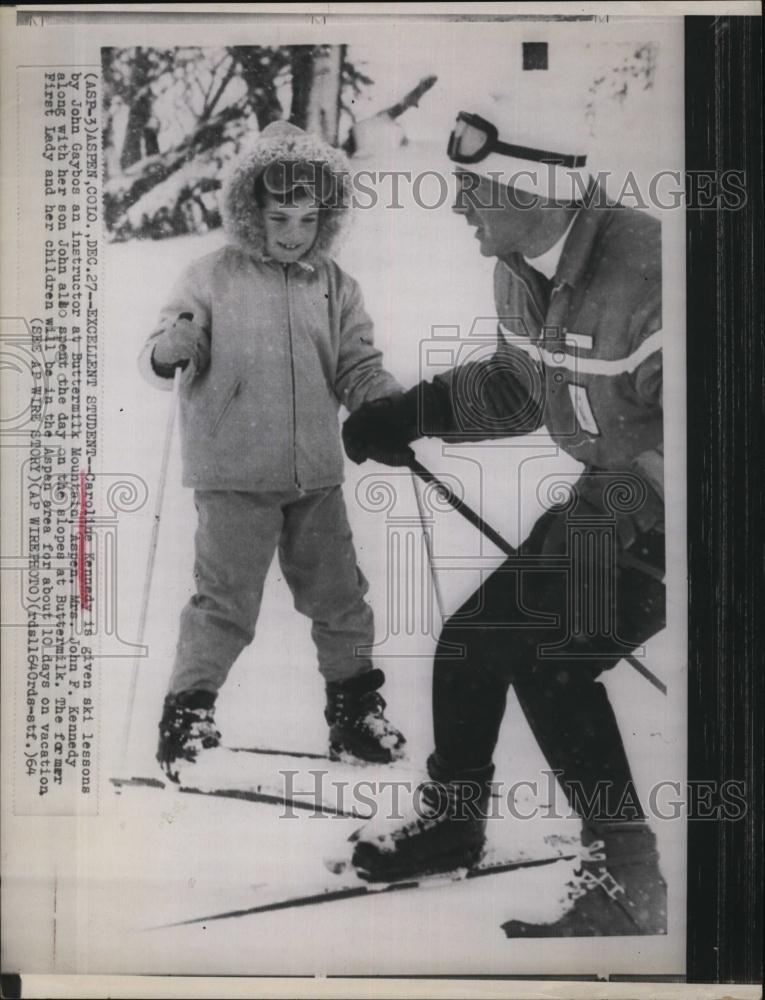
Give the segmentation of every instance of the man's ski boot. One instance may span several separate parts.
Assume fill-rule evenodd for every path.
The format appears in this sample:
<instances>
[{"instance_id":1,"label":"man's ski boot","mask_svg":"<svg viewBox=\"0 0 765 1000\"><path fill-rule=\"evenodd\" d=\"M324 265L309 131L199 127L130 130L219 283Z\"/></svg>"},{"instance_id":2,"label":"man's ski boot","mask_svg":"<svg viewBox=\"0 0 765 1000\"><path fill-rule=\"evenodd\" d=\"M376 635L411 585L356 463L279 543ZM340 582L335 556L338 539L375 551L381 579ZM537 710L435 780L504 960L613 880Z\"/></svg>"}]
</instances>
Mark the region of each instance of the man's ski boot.
<instances>
[{"instance_id":1,"label":"man's ski boot","mask_svg":"<svg viewBox=\"0 0 765 1000\"><path fill-rule=\"evenodd\" d=\"M368 762L377 763L388 763L402 756L405 738L384 716L385 702L378 690L384 682L384 673L378 669L374 669L347 681L327 683L325 718L330 727L330 758L337 761L346 755Z\"/></svg>"},{"instance_id":2,"label":"man's ski boot","mask_svg":"<svg viewBox=\"0 0 765 1000\"><path fill-rule=\"evenodd\" d=\"M370 823L353 834L350 839L354 844L352 862L359 876L368 881L394 881L420 875L472 866L479 861L483 853L490 794L490 784L494 771L493 765L471 771L462 771L458 777L448 781L439 781L439 769L432 756L428 762L428 770L435 780L419 785L414 792L411 815L384 832L379 832L379 823Z\"/></svg>"},{"instance_id":3,"label":"man's ski boot","mask_svg":"<svg viewBox=\"0 0 765 1000\"><path fill-rule=\"evenodd\" d=\"M645 821L616 823L592 824L584 829L582 840L586 852L568 888L568 899L573 905L556 921L549 924L532 924L512 919L502 926L508 938L652 935L667 934L667 889L659 868L655 838Z\"/></svg>"},{"instance_id":4,"label":"man's ski boot","mask_svg":"<svg viewBox=\"0 0 765 1000\"><path fill-rule=\"evenodd\" d=\"M216 694L206 691L186 691L176 695L168 694L165 698L162 717L159 724L160 737L156 758L166 775L171 781L180 782L176 762L183 761L194 763L202 749L210 749L220 745L221 735L215 727L213 710L216 698Z\"/></svg>"}]
</instances>

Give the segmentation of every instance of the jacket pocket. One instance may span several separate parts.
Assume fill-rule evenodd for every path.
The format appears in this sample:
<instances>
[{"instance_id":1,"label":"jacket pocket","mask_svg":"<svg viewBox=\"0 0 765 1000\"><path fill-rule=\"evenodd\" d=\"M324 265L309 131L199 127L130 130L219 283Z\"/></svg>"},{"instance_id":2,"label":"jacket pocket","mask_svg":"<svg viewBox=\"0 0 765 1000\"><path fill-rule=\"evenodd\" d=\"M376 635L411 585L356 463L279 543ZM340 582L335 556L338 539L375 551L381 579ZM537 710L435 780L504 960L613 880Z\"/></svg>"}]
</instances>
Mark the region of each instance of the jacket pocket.
<instances>
[{"instance_id":1,"label":"jacket pocket","mask_svg":"<svg viewBox=\"0 0 765 1000\"><path fill-rule=\"evenodd\" d=\"M211 430L211 438L216 436L229 410L242 389L243 382L240 378L234 384L227 396L213 423Z\"/></svg>"}]
</instances>

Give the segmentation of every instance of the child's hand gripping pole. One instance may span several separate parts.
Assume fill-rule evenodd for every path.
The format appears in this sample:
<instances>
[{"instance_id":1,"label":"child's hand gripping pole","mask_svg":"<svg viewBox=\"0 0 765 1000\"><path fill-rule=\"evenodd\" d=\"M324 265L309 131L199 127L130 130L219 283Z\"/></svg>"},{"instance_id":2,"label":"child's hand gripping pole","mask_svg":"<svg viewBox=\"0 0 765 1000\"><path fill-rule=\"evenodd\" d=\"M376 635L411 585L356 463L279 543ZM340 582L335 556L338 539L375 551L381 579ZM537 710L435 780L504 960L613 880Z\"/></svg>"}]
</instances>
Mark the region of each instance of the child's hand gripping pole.
<instances>
[{"instance_id":1,"label":"child's hand gripping pole","mask_svg":"<svg viewBox=\"0 0 765 1000\"><path fill-rule=\"evenodd\" d=\"M170 454L183 370L179 365L174 372L170 405L167 418L158 485L155 503L149 549L143 588L138 626L137 646L139 650L133 661L125 718L121 758L124 767L129 745L139 666L143 653L143 645L158 543L160 521L169 463Z\"/></svg>"},{"instance_id":2,"label":"child's hand gripping pole","mask_svg":"<svg viewBox=\"0 0 765 1000\"><path fill-rule=\"evenodd\" d=\"M417 460L411 448L407 448L408 456L408 466L413 475L424 482L435 486L444 500L464 517L508 557L515 557L519 553L502 536L489 525L468 505L457 497L453 490L445 483L440 480ZM445 619L443 600L435 569L431 539L424 522L423 511L419 494L413 481L422 528L425 538L426 549L438 605L442 620ZM645 679L666 696L668 688L651 670L632 655L622 657Z\"/></svg>"}]
</instances>

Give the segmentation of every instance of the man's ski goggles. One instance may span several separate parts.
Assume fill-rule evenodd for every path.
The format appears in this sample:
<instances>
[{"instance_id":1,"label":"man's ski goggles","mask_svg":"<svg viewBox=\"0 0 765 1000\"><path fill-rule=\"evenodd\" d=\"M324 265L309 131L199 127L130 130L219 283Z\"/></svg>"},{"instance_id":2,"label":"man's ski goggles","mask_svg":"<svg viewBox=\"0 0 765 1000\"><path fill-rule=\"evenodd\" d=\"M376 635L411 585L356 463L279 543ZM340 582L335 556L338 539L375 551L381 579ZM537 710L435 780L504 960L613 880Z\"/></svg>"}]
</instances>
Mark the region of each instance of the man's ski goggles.
<instances>
[{"instance_id":1,"label":"man's ski goggles","mask_svg":"<svg viewBox=\"0 0 765 1000\"><path fill-rule=\"evenodd\" d=\"M475 164L487 158L490 154L495 152L520 159L554 164L570 168L580 168L586 165L586 156L576 156L507 143L499 139L497 128L490 122L478 115L462 111L458 114L455 127L450 136L446 153L453 162L461 164Z\"/></svg>"}]
</instances>

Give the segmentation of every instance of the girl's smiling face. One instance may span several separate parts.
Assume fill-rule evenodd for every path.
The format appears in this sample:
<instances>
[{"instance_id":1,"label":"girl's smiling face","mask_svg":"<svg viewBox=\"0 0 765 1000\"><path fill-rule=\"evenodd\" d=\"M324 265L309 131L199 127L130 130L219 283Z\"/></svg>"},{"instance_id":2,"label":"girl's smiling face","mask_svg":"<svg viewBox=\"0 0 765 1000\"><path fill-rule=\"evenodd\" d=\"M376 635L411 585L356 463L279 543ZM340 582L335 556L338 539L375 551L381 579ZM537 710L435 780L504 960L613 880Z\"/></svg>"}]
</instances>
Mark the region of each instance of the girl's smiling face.
<instances>
[{"instance_id":1,"label":"girl's smiling face","mask_svg":"<svg viewBox=\"0 0 765 1000\"><path fill-rule=\"evenodd\" d=\"M267 252L272 258L281 263L289 263L296 262L310 250L314 243L318 232L320 213L320 208L311 192L296 190L285 199L266 193L264 197L262 210L264 220Z\"/></svg>"}]
</instances>

